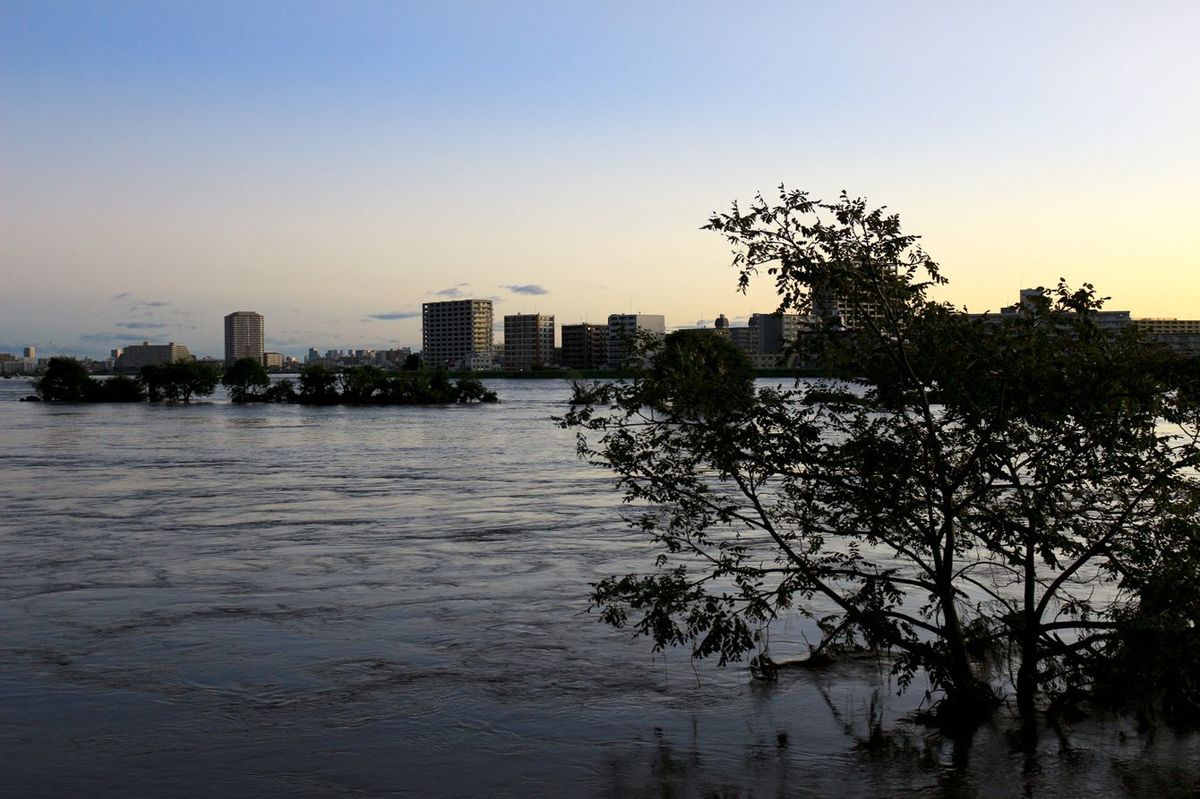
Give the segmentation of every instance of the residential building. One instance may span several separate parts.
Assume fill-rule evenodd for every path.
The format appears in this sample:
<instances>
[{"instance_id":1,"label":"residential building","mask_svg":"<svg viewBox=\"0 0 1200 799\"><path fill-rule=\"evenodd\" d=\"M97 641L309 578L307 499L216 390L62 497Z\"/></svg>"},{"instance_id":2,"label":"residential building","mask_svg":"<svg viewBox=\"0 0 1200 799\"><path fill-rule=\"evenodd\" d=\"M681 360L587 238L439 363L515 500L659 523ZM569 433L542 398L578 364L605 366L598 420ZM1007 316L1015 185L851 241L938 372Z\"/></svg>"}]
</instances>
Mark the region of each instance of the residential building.
<instances>
[{"instance_id":1,"label":"residential building","mask_svg":"<svg viewBox=\"0 0 1200 799\"><path fill-rule=\"evenodd\" d=\"M609 367L618 368L623 365L628 355L632 340L640 331L660 336L665 336L665 317L661 315L635 314L613 314L608 317L608 348L607 363Z\"/></svg>"},{"instance_id":2,"label":"residential building","mask_svg":"<svg viewBox=\"0 0 1200 799\"><path fill-rule=\"evenodd\" d=\"M538 368L552 363L555 344L555 316L537 313L527 314L504 315L504 365L505 369L526 371L534 368Z\"/></svg>"},{"instance_id":3,"label":"residential building","mask_svg":"<svg viewBox=\"0 0 1200 799\"><path fill-rule=\"evenodd\" d=\"M797 362L790 351L794 349L801 326L801 315L776 312L768 314L756 313L751 315L746 326L731 326L727 318L722 314L718 316L713 329L714 334L727 337L747 358L757 368L769 368L783 365L785 351L789 354L787 362L793 365Z\"/></svg>"},{"instance_id":4,"label":"residential building","mask_svg":"<svg viewBox=\"0 0 1200 799\"><path fill-rule=\"evenodd\" d=\"M422 304L422 332L423 360L428 366L462 369L487 369L493 364L493 309L491 300L469 299L426 303Z\"/></svg>"},{"instance_id":5,"label":"residential building","mask_svg":"<svg viewBox=\"0 0 1200 799\"><path fill-rule=\"evenodd\" d=\"M781 356L787 351L795 347L802 324L802 317L798 314L776 312L768 314L755 313L751 315L748 326L757 331L758 349L761 354Z\"/></svg>"},{"instance_id":6,"label":"residential building","mask_svg":"<svg viewBox=\"0 0 1200 799\"><path fill-rule=\"evenodd\" d=\"M114 365L114 370L121 372L135 372L148 365L160 365L179 361L188 360L192 357L189 350L186 346L170 342L166 344L150 344L145 341L140 345L131 345L123 348Z\"/></svg>"},{"instance_id":7,"label":"residential building","mask_svg":"<svg viewBox=\"0 0 1200 799\"><path fill-rule=\"evenodd\" d=\"M269 370L274 369L282 369L284 364L284 357L282 353L276 352L264 352L262 358L262 362L265 368Z\"/></svg>"},{"instance_id":8,"label":"residential building","mask_svg":"<svg viewBox=\"0 0 1200 799\"><path fill-rule=\"evenodd\" d=\"M1142 332L1154 336L1180 334L1200 334L1200 320L1186 320L1159 318L1140 318L1131 321Z\"/></svg>"},{"instance_id":9,"label":"residential building","mask_svg":"<svg viewBox=\"0 0 1200 799\"><path fill-rule=\"evenodd\" d=\"M1184 353L1200 356L1200 320L1160 319L1132 319L1132 324L1150 339L1160 342L1171 348Z\"/></svg>"},{"instance_id":10,"label":"residential building","mask_svg":"<svg viewBox=\"0 0 1200 799\"><path fill-rule=\"evenodd\" d=\"M1130 310L1099 310L1091 313L1091 317L1098 327L1109 330L1118 330L1128 326L1132 322ZM1002 318L1019 314L1023 308L1028 308L1047 295L1043 290L1034 288L1020 290L1018 303L1011 306L1001 307L999 316Z\"/></svg>"},{"instance_id":11,"label":"residential building","mask_svg":"<svg viewBox=\"0 0 1200 799\"><path fill-rule=\"evenodd\" d=\"M753 360L763 354L758 328L749 326L723 328L723 330L733 344L749 358ZM722 333L722 328L717 330Z\"/></svg>"},{"instance_id":12,"label":"residential building","mask_svg":"<svg viewBox=\"0 0 1200 799\"><path fill-rule=\"evenodd\" d=\"M561 364L569 368L580 369L599 369L606 363L608 358L608 326L589 323L563 325L561 329Z\"/></svg>"},{"instance_id":13,"label":"residential building","mask_svg":"<svg viewBox=\"0 0 1200 799\"><path fill-rule=\"evenodd\" d=\"M230 366L240 358L249 357L262 361L264 352L264 319L262 315L252 311L236 311L224 317L225 329L225 365Z\"/></svg>"},{"instance_id":14,"label":"residential building","mask_svg":"<svg viewBox=\"0 0 1200 799\"><path fill-rule=\"evenodd\" d=\"M810 293L812 317L816 320L838 328L855 329L862 327L865 321L870 318L878 318L882 312L882 307L877 299L862 296L851 297L820 287L814 287Z\"/></svg>"}]
</instances>

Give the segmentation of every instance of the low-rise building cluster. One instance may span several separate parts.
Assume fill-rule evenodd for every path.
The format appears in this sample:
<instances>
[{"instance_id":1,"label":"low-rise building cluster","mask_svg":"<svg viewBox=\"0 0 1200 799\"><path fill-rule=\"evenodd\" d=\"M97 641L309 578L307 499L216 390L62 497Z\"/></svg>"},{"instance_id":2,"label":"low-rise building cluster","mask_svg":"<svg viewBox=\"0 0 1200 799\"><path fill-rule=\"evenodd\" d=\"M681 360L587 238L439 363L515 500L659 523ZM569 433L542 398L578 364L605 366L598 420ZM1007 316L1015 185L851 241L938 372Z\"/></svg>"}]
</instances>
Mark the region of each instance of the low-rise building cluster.
<instances>
[{"instance_id":1,"label":"low-rise building cluster","mask_svg":"<svg viewBox=\"0 0 1200 799\"><path fill-rule=\"evenodd\" d=\"M522 372L546 368L591 369L619 369L626 363L632 343L639 335L666 335L667 325L663 314L613 313L603 322L575 322L561 325L561 339L554 314L520 313L503 316L503 341L496 344L493 303L486 299L463 299L424 303L422 307L422 348L419 359L421 365L462 370L504 369ZM811 316L780 312L751 314L744 325L735 326L721 313L711 328L697 328L728 339L758 368L804 366L795 353L795 344L809 326L823 322L851 330L865 323L879 309L850 304L841 298L820 293L811 299ZM302 365L298 358L265 349L265 318L255 311L236 311L224 317L225 367L244 357L256 358L270 371L294 371ZM1179 351L1200 357L1200 320L1134 318L1128 310L1100 310L1092 316L1101 329L1118 330L1133 326L1150 338ZM145 366L192 359L188 346L176 343L155 344L147 341L113 350L108 359L83 361L94 372L133 373ZM414 361L411 348L320 350L310 347L303 363L343 367L369 365L385 369L412 368ZM0 352L0 374L34 373L45 367L46 359L38 359L32 345L21 356ZM1022 289L1017 304L1001 308L998 314L975 314L978 319L1003 320L1042 298L1038 289Z\"/></svg>"}]
</instances>

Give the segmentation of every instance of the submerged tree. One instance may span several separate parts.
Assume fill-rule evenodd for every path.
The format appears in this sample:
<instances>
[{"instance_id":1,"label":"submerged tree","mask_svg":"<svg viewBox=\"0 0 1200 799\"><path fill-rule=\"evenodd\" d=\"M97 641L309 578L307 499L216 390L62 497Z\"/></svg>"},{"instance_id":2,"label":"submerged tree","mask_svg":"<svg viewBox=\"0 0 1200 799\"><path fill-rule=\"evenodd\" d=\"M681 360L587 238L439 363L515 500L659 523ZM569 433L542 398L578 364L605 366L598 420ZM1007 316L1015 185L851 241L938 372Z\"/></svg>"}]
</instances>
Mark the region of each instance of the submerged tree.
<instances>
[{"instance_id":1,"label":"submerged tree","mask_svg":"<svg viewBox=\"0 0 1200 799\"><path fill-rule=\"evenodd\" d=\"M270 385L270 377L260 358L244 357L238 359L224 371L221 382L228 390L231 401L238 404L265 400L265 391Z\"/></svg>"},{"instance_id":2,"label":"submerged tree","mask_svg":"<svg viewBox=\"0 0 1200 799\"><path fill-rule=\"evenodd\" d=\"M68 357L51 357L43 376L34 381L35 390L41 398L48 401L83 402L97 401L101 392L100 385L89 373L85 366L76 359Z\"/></svg>"},{"instance_id":3,"label":"submerged tree","mask_svg":"<svg viewBox=\"0 0 1200 799\"><path fill-rule=\"evenodd\" d=\"M830 376L784 389L755 388L732 348L710 333L642 342L642 362L627 381L579 388L563 425L579 430L580 455L614 470L627 499L641 504L635 523L662 547L652 572L608 578L595 585L592 601L605 621L652 637L655 647L690 644L696 656L717 655L722 664L755 651L752 668L772 671L761 630L783 613L814 617L823 636L818 649L848 644L889 650L901 687L921 670L958 721L989 711L1007 675L1021 713L1030 718L1040 697L1083 688L1127 643L1128 620L1173 613L1173 630L1200 622L1196 604L1159 608L1174 553L1198 551L1200 428L1196 365L1148 344L1130 330L1109 333L1094 322L1101 301L1089 285L1073 292L1064 285L1015 313L981 319L927 298L929 287L945 282L938 268L893 216L844 195L832 203L782 189L779 201L714 215L706 226L732 242L742 290L764 270L775 282L783 311L801 313L812 321L795 345L800 356Z\"/></svg>"},{"instance_id":4,"label":"submerged tree","mask_svg":"<svg viewBox=\"0 0 1200 799\"><path fill-rule=\"evenodd\" d=\"M161 364L147 365L141 369L140 376L147 390L151 402L161 401L189 403L193 397L209 396L214 392L222 376L220 369L212 364L191 359Z\"/></svg>"},{"instance_id":5,"label":"submerged tree","mask_svg":"<svg viewBox=\"0 0 1200 799\"><path fill-rule=\"evenodd\" d=\"M75 359L67 357L56 357L51 359L43 376L34 382L35 388L41 398L48 401L85 402L139 402L146 399L146 392L141 382L129 376L115 375L103 380L98 380L90 375L85 366Z\"/></svg>"},{"instance_id":6,"label":"submerged tree","mask_svg":"<svg viewBox=\"0 0 1200 799\"><path fill-rule=\"evenodd\" d=\"M340 370L330 369L321 363L307 365L301 372L299 393L291 397L281 397L282 401L297 401L305 404L400 405L490 403L499 401L496 395L475 378L463 378L452 383L446 369L388 372L374 366L355 366Z\"/></svg>"}]
</instances>

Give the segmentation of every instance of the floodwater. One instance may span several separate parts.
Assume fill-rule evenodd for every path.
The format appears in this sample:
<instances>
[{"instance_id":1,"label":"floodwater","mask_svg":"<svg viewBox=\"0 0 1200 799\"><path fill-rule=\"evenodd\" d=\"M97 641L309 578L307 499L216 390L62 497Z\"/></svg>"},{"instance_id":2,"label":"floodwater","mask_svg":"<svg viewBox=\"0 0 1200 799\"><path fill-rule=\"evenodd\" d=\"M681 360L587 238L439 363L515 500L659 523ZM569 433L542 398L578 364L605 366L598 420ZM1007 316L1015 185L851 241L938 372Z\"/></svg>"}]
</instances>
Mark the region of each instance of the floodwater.
<instances>
[{"instance_id":1,"label":"floodwater","mask_svg":"<svg viewBox=\"0 0 1200 799\"><path fill-rule=\"evenodd\" d=\"M504 402L494 406L419 408L236 407L221 398L188 406L69 406L15 402L30 390L26 380L0 380L0 796L759 796L1003 796L1186 795L1200 788L1200 748L1195 739L1137 733L1126 720L1097 721L1043 735L1039 752L1026 756L1002 720L958 748L903 719L921 700L918 689L898 698L879 663L849 663L818 673L786 671L775 684L755 683L741 665L693 664L683 650L654 655L647 641L606 627L587 614L588 582L648 565L648 544L621 522L622 506L607 474L576 461L573 434L554 427L549 417L563 411L569 385L558 381L488 381ZM773 652L802 651L807 628L799 620L772 630ZM867 743L875 719L890 735Z\"/></svg>"}]
</instances>

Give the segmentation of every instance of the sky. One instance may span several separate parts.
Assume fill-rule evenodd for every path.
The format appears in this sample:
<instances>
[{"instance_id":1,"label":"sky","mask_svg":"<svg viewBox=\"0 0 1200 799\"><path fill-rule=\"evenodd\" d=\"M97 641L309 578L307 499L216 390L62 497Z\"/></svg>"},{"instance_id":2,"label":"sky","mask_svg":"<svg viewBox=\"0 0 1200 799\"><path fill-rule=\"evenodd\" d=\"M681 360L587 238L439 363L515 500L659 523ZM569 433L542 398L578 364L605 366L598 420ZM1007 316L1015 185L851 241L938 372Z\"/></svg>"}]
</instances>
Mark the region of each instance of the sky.
<instances>
[{"instance_id":1,"label":"sky","mask_svg":"<svg viewBox=\"0 0 1200 799\"><path fill-rule=\"evenodd\" d=\"M0 4L0 351L101 356L127 343L176 341L201 356L222 354L222 316L238 309L263 313L269 350L420 347L420 303L450 298L492 298L499 328L506 313L553 313L558 323L603 322L611 312L663 313L672 329L774 310L776 297L765 279L740 296L726 241L700 229L710 214L785 184L830 199L843 190L896 212L951 279L937 297L978 312L1014 303L1021 287L1086 281L1136 317L1200 318L1200 59L1200 3L1192 2L676 2L339 2L3 0Z\"/></svg>"}]
</instances>

